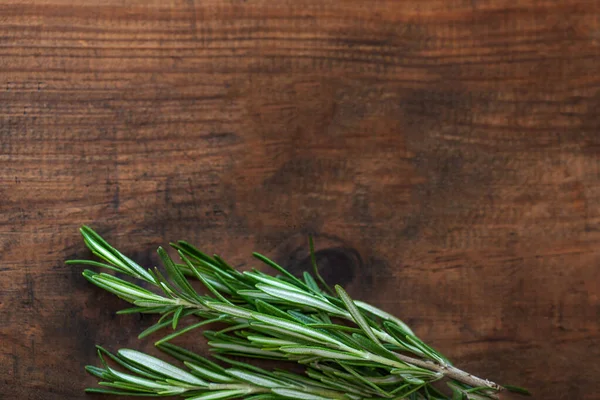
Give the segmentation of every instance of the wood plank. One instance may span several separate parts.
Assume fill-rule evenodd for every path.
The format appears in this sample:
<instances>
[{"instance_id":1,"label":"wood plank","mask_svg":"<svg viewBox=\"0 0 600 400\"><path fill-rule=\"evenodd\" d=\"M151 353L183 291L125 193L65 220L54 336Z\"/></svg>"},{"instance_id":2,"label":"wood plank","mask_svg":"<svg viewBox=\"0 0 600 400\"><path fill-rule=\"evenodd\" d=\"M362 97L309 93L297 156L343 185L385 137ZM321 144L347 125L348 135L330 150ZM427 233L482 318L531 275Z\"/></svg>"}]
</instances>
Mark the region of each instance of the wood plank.
<instances>
[{"instance_id":1,"label":"wood plank","mask_svg":"<svg viewBox=\"0 0 600 400\"><path fill-rule=\"evenodd\" d=\"M600 325L600 177L599 173L600 127L600 4L588 1L480 0L361 1L357 0L209 1L51 1L0 1L0 386L6 399L84 399L83 388L95 383L82 366L97 363L94 344L150 350L154 341L133 339L153 319L113 314L124 304L86 283L78 268L64 266L64 260L87 255L76 228L88 223L141 264L157 264L156 246L183 238L244 267L251 263L250 252L258 250L299 271L307 266L306 235L314 232L327 279L345 284L352 295L400 315L425 339L466 370L497 381L527 386L540 399L600 399Z\"/></svg>"}]
</instances>

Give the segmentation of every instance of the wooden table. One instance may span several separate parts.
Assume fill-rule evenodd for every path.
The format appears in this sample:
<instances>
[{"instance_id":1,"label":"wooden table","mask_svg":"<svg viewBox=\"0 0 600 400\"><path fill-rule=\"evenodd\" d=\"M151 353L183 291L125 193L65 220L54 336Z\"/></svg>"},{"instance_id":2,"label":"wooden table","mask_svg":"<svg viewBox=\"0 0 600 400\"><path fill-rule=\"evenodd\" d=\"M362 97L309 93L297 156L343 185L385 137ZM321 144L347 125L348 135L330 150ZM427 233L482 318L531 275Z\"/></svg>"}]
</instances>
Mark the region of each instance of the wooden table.
<instances>
[{"instance_id":1,"label":"wooden table","mask_svg":"<svg viewBox=\"0 0 600 400\"><path fill-rule=\"evenodd\" d=\"M154 320L148 317L115 315L125 304L85 282L78 267L64 265L66 259L89 256L76 229L86 223L146 267L157 263L156 246L184 238L241 266L251 266L251 250L260 251L300 272L307 264L306 234L315 233L322 268L330 282L341 282L355 296L402 316L425 339L465 369L497 381L527 386L538 399L600 399L600 272L600 3L592 1L505 0L333 1L322 0L240 1L38 1L1 1L0 20L0 397L4 399L86 399L83 389L96 381L82 371L85 364L97 364L94 344L151 350L152 338L140 342L134 337Z\"/></svg>"}]
</instances>

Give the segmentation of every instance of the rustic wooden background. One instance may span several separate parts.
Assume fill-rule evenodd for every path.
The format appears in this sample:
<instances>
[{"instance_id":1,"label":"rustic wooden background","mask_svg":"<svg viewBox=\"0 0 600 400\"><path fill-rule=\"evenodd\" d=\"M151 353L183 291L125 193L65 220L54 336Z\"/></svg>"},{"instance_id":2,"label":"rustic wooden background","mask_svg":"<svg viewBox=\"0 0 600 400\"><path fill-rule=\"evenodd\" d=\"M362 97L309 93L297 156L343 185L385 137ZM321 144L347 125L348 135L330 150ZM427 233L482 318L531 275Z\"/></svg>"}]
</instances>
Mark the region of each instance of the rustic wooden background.
<instances>
[{"instance_id":1,"label":"rustic wooden background","mask_svg":"<svg viewBox=\"0 0 600 400\"><path fill-rule=\"evenodd\" d=\"M156 262L155 247L183 238L224 256L237 265L249 264L251 250L261 251L298 271L306 266L306 234L315 233L327 279L345 284L353 295L402 316L424 338L465 369L500 382L527 386L538 399L600 399L600 5L599 1L507 0L425 0L403 1L263 0L89 1L0 1L0 399L84 399L83 389L96 381L84 373L83 365L97 362L93 344L150 349L153 340L132 339L153 319L114 315L125 304L85 282L79 268L64 266L65 259L88 256L76 228L87 223L146 267Z\"/></svg>"}]
</instances>

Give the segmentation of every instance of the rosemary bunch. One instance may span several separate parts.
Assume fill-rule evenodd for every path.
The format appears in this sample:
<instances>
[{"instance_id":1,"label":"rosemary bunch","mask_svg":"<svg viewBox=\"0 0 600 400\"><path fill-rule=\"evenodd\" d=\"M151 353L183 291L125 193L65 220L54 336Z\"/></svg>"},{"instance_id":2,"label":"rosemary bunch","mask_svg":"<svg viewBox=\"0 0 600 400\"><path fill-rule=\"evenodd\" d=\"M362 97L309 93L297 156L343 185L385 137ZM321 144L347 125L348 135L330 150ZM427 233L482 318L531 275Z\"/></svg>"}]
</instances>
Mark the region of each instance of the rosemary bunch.
<instances>
[{"instance_id":1,"label":"rosemary bunch","mask_svg":"<svg viewBox=\"0 0 600 400\"><path fill-rule=\"evenodd\" d=\"M440 390L440 382L451 388L452 399L490 399L505 389L527 393L522 389L500 385L471 375L455 367L443 355L420 340L405 323L388 313L361 301L354 300L339 286L330 288L318 272L311 239L310 246L314 276L307 272L299 279L271 260L257 253L255 257L278 272L279 276L272 276L255 269L241 273L217 256L210 257L185 241L170 244L181 260L174 261L163 248L157 249L166 273L156 268L145 269L115 249L90 228L83 226L81 230L86 246L103 261L71 260L68 264L81 264L113 270L155 287L155 292L114 275L85 270L82 275L94 284L134 305L117 313L145 313L162 314L158 321L138 336L143 338L164 328L172 328L171 332L154 343L159 349L185 364L187 371L135 350L121 349L115 355L100 347L98 352L105 368L88 366L87 371L102 380L99 384L107 388L88 389L88 392L153 396L181 395L196 400L245 398L254 400L301 399L311 400L410 399L438 400L450 398ZM227 368L170 343L173 338L209 324L226 328L203 331L214 357L227 364ZM279 370L270 372L227 358L223 355L283 360L302 364L306 368L304 376ZM199 293L191 284L192 279L197 280L207 289L205 294ZM105 356L129 371L122 372L108 365ZM191 321L182 327L183 320Z\"/></svg>"}]
</instances>

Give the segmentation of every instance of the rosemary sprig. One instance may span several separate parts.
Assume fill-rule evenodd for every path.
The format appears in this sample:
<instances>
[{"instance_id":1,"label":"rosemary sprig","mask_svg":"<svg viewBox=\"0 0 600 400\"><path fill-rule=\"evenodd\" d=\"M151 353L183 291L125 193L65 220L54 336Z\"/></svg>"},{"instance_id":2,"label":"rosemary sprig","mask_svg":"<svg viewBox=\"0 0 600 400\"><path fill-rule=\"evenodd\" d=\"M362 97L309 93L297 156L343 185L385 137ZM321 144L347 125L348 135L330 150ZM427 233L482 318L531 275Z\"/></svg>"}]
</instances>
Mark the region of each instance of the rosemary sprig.
<instances>
[{"instance_id":1,"label":"rosemary sprig","mask_svg":"<svg viewBox=\"0 0 600 400\"><path fill-rule=\"evenodd\" d=\"M310 246L316 280L308 273L299 279L265 256L255 253L255 258L278 271L279 276L272 276L255 269L244 272L237 271L218 256L211 257L184 241L170 244L181 260L176 263L162 247L158 250L166 275L157 268L145 269L115 249L90 228L83 226L81 232L88 248L103 261L71 260L67 264L82 264L105 268L153 285L158 291L151 291L114 275L85 270L82 275L92 283L135 305L118 313L153 313L162 315L158 322L140 334L140 339L170 326L173 331L154 343L162 350L186 364L187 372L159 359L133 350L122 349L114 355L99 347L99 353L105 368L89 366L86 370L104 381L99 383L107 388L87 390L93 392L159 396L178 394L196 400L244 398L258 400L280 399L349 400L386 398L391 399L448 399L438 390L439 382L446 382L453 394L452 399L490 399L505 388L490 381L475 377L455 367L443 355L420 340L404 322L386 312L366 303L354 300L339 286L329 287L318 273L311 239ZM226 329L203 331L215 358L234 366L228 369L170 343L173 338L213 323L228 324ZM279 371L269 372L225 358L222 354L291 361L307 366L305 376ZM121 372L105 363L103 354L127 369L127 373ZM189 280L200 280L207 292L200 295ZM182 321L197 320L180 328ZM509 386L509 390L523 390Z\"/></svg>"},{"instance_id":2,"label":"rosemary sprig","mask_svg":"<svg viewBox=\"0 0 600 400\"><path fill-rule=\"evenodd\" d=\"M282 374L273 373L236 361L221 357L222 361L230 364L230 368L224 368L204 358L189 352L175 345L165 344L162 349L184 363L187 371L152 356L131 349L122 349L115 355L100 347L97 352L103 362L104 368L90 366L86 368L89 373L101 379L100 385L108 387L87 389L89 393L154 396L164 396L181 395L195 400L244 398L249 399L275 399L282 398L315 399L359 399L370 395L357 389L352 397L347 397L344 391L331 389L316 382L311 382L298 375L290 373ZM110 367L104 360L105 355L129 371L122 372Z\"/></svg>"}]
</instances>

